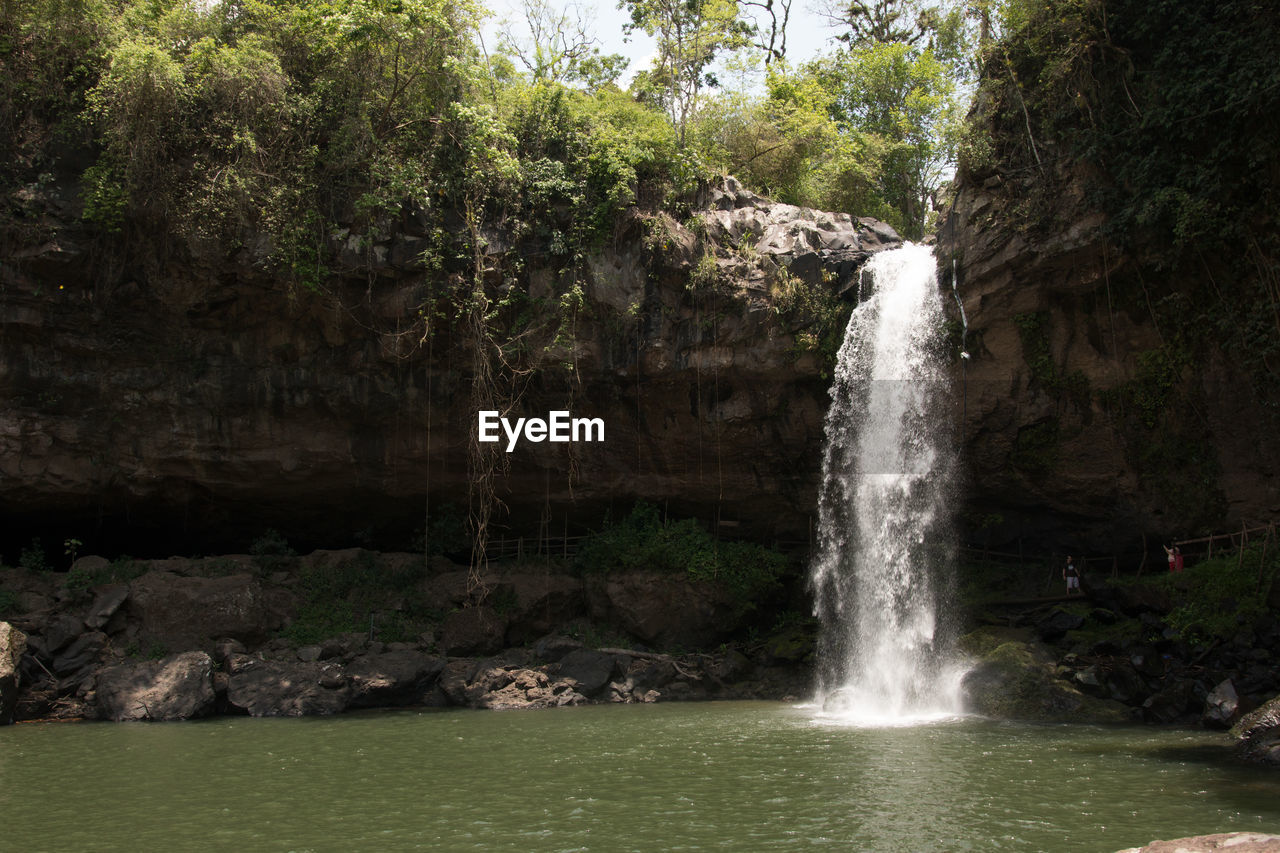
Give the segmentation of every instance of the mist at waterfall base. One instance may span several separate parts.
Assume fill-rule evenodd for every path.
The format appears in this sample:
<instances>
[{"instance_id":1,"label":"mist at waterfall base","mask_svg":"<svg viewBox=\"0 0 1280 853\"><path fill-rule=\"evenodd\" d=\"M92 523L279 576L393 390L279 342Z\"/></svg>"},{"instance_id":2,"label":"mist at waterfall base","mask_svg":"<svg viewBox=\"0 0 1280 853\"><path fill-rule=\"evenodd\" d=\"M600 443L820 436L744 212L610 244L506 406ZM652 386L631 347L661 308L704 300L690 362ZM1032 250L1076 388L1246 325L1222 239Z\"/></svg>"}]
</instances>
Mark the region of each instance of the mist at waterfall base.
<instances>
[{"instance_id":1,"label":"mist at waterfall base","mask_svg":"<svg viewBox=\"0 0 1280 853\"><path fill-rule=\"evenodd\" d=\"M953 653L954 632L948 618L954 569L949 500L956 469L948 419L949 391L944 371L943 310L936 279L936 262L929 247L909 245L873 256L864 271L858 305L851 316L837 361L826 422L817 544L810 577L819 624L817 704L823 717L861 725L903 725L958 716L963 712L960 684L965 669Z\"/></svg>"}]
</instances>

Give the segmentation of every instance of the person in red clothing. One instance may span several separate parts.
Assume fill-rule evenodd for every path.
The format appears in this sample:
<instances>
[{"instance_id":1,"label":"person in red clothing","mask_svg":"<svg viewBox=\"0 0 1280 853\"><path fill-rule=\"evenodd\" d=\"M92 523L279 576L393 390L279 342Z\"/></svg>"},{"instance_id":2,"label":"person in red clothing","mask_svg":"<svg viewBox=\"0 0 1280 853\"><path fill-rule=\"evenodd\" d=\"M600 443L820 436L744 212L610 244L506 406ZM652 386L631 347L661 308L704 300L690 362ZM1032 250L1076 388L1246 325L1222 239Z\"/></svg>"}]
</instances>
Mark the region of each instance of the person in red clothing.
<instances>
[{"instance_id":1,"label":"person in red clothing","mask_svg":"<svg viewBox=\"0 0 1280 853\"><path fill-rule=\"evenodd\" d=\"M1177 545L1169 546L1167 545L1163 548L1166 550L1170 572L1182 572L1184 565L1183 556L1180 551L1180 549Z\"/></svg>"}]
</instances>

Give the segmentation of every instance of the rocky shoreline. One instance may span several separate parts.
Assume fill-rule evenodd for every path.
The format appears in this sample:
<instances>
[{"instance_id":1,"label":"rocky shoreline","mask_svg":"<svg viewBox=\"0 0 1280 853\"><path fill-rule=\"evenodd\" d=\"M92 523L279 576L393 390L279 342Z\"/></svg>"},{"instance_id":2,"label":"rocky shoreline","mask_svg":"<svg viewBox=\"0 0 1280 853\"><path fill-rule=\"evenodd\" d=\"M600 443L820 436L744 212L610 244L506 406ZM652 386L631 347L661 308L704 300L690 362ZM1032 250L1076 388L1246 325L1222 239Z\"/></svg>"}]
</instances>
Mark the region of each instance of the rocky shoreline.
<instances>
[{"instance_id":1,"label":"rocky shoreline","mask_svg":"<svg viewBox=\"0 0 1280 853\"><path fill-rule=\"evenodd\" d=\"M983 712L1033 719L1068 719L1081 713L1106 720L1201 726L1227 730L1280 693L1280 671L1270 664L1280 643L1280 621L1271 618L1227 641L1186 641L1170 628L1148 599L1124 598L1114 590L1098 590L1087 615L1059 606L1008 616L1001 625L994 619L962 640L965 650L981 662L966 682ZM1085 630L1091 621L1114 624L1116 632L1101 635ZM1136 622L1148 630L1132 638L1123 638L1125 620Z\"/></svg>"},{"instance_id":2,"label":"rocky shoreline","mask_svg":"<svg viewBox=\"0 0 1280 853\"><path fill-rule=\"evenodd\" d=\"M763 619L725 588L667 572L576 573L562 563L513 563L479 575L442 557L348 549L301 555L267 554L137 561L81 557L65 575L16 569L0 570L0 687L0 722L58 719L179 720L215 715L288 716L329 715L350 710L414 706L510 709L714 699L796 699L810 690L814 627L783 619L763 638L748 630ZM1047 605L1001 616L982 614L983 625L960 640L973 664L963 683L970 710L991 717L1040 721L1174 724L1233 730L1239 758L1280 767L1280 674L1268 665L1280 643L1280 622L1263 620L1230 642L1197 647L1171 633L1156 598L1098 584L1077 607ZM1132 643L1082 630L1086 624L1132 620L1150 629ZM366 631L331 630L357 613L369 623Z\"/></svg>"},{"instance_id":3,"label":"rocky shoreline","mask_svg":"<svg viewBox=\"0 0 1280 853\"><path fill-rule=\"evenodd\" d=\"M13 611L4 643L12 672L3 689L0 719L181 720L217 714L264 716L328 715L354 709L411 706L506 709L555 707L588 703L796 697L810 681L806 660L813 646L792 629L753 646L750 656L727 639L739 631L745 615L724 590L667 573L636 572L580 577L558 567L518 565L478 577L443 558L347 549L293 557L226 556L217 558L132 561L123 568L96 557L81 558L65 576L9 568L2 581ZM364 572L376 573L360 604L369 614L369 631L323 634L330 622L308 605L307 588ZM468 605L478 584L484 591L481 604ZM415 579L408 585L381 583L378 578ZM347 606L355 591L325 606Z\"/></svg>"},{"instance_id":4,"label":"rocky shoreline","mask_svg":"<svg viewBox=\"0 0 1280 853\"><path fill-rule=\"evenodd\" d=\"M1026 606L1016 610L987 609L976 617L982 625L961 639L961 649L975 661L963 682L970 710L990 717L1050 722L1139 723L1231 730L1239 759L1280 768L1280 672L1272 664L1280 654L1280 622L1270 611L1253 620L1240 615L1235 636L1212 638L1185 636L1175 627L1174 613L1191 593L1189 588L1172 597L1154 586L1098 581L1074 601Z\"/></svg>"}]
</instances>

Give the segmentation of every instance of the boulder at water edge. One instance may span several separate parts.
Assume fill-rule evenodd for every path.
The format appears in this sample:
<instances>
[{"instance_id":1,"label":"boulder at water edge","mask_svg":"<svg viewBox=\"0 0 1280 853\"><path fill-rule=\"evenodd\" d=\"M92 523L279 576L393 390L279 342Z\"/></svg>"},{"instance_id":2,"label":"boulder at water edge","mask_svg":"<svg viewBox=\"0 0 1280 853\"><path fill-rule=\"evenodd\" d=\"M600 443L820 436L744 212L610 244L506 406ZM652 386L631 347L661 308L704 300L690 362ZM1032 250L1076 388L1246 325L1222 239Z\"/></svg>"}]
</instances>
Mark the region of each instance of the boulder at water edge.
<instances>
[{"instance_id":1,"label":"boulder at water edge","mask_svg":"<svg viewBox=\"0 0 1280 853\"><path fill-rule=\"evenodd\" d=\"M1117 853L1212 853L1212 851L1231 851L1231 853L1280 853L1280 836L1253 832L1236 832L1199 836L1163 841L1153 841L1147 845L1139 848L1128 848Z\"/></svg>"},{"instance_id":2,"label":"boulder at water edge","mask_svg":"<svg viewBox=\"0 0 1280 853\"><path fill-rule=\"evenodd\" d=\"M18 695L20 672L19 665L26 648L26 636L6 622L0 622L0 725L6 725L12 722L14 709Z\"/></svg>"},{"instance_id":3,"label":"boulder at water edge","mask_svg":"<svg viewBox=\"0 0 1280 853\"><path fill-rule=\"evenodd\" d=\"M274 716L291 717L336 714L345 710L351 698L351 689L340 664L334 661L298 662L266 661L244 654L233 654L225 661L228 677L227 702L232 709L257 717Z\"/></svg>"},{"instance_id":4,"label":"boulder at water edge","mask_svg":"<svg viewBox=\"0 0 1280 853\"><path fill-rule=\"evenodd\" d=\"M562 659L554 669L555 673L559 678L571 680L574 684L577 691L588 696L595 694L610 681L618 664L613 655L586 649L580 649L571 652Z\"/></svg>"},{"instance_id":5,"label":"boulder at water edge","mask_svg":"<svg viewBox=\"0 0 1280 853\"><path fill-rule=\"evenodd\" d=\"M99 713L103 718L118 721L162 721L183 720L206 715L213 711L215 696L212 680L213 662L208 653L192 651L173 655L158 661L121 664L105 668L97 675L96 702Z\"/></svg>"},{"instance_id":6,"label":"boulder at water edge","mask_svg":"<svg viewBox=\"0 0 1280 853\"><path fill-rule=\"evenodd\" d=\"M446 663L445 659L432 656L419 650L404 649L380 654L360 655L345 667L344 673L351 689L349 708L380 707L433 704L435 683Z\"/></svg>"},{"instance_id":7,"label":"boulder at water edge","mask_svg":"<svg viewBox=\"0 0 1280 853\"><path fill-rule=\"evenodd\" d=\"M980 658L963 680L966 705L970 711L995 718L1037 721L1122 722L1131 720L1131 712L1117 702L1087 696L1057 674L1054 662L1046 650L1038 644L1030 641L996 636L979 630L963 639L962 646Z\"/></svg>"},{"instance_id":8,"label":"boulder at water edge","mask_svg":"<svg viewBox=\"0 0 1280 853\"><path fill-rule=\"evenodd\" d=\"M1238 724L1231 730L1231 734L1240 739L1236 749L1237 755L1247 761L1276 767L1280 767L1280 696L1277 696L1256 710L1242 718Z\"/></svg>"},{"instance_id":9,"label":"boulder at water edge","mask_svg":"<svg viewBox=\"0 0 1280 853\"><path fill-rule=\"evenodd\" d=\"M1219 683L1206 697L1201 721L1204 726L1212 728L1229 729L1239 716L1240 704L1237 692L1231 679L1227 679Z\"/></svg>"}]
</instances>

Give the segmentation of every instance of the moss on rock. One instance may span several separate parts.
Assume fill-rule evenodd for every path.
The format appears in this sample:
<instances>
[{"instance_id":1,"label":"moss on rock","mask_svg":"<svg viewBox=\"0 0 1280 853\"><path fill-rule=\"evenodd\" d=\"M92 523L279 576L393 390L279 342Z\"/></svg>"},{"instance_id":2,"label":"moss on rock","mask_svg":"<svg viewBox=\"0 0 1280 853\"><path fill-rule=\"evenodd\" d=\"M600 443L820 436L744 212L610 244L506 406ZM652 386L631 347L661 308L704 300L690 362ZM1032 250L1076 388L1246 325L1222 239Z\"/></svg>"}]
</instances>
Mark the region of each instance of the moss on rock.
<instances>
[{"instance_id":1,"label":"moss on rock","mask_svg":"<svg viewBox=\"0 0 1280 853\"><path fill-rule=\"evenodd\" d=\"M981 629L961 640L961 646L977 654L978 661L963 682L968 708L973 712L997 718L1052 722L1060 721L1100 723L1125 722L1131 720L1131 712L1120 703L1086 696L1058 675L1054 662L1042 645L1026 639L1013 639Z\"/></svg>"}]
</instances>

